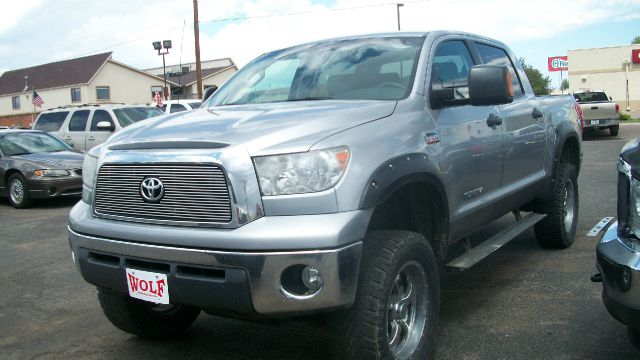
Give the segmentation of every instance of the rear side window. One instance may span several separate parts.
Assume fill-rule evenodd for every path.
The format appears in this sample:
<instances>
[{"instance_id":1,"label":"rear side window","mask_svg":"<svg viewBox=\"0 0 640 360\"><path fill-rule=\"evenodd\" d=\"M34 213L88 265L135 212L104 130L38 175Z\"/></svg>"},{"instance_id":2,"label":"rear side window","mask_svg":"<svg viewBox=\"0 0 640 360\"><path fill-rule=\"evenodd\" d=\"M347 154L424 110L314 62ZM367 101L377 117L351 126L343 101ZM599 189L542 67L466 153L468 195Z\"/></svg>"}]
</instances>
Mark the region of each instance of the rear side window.
<instances>
[{"instance_id":1,"label":"rear side window","mask_svg":"<svg viewBox=\"0 0 640 360\"><path fill-rule=\"evenodd\" d=\"M87 121L89 116L89 110L80 110L74 112L69 123L68 130L71 132L81 132L86 130Z\"/></svg>"},{"instance_id":2,"label":"rear side window","mask_svg":"<svg viewBox=\"0 0 640 360\"><path fill-rule=\"evenodd\" d=\"M104 121L109 122L112 126L113 127L114 125L113 120L111 116L107 111L103 110L96 110L93 115L91 123L91 131L111 131L108 129L101 129L97 127L97 123Z\"/></svg>"},{"instance_id":3,"label":"rear side window","mask_svg":"<svg viewBox=\"0 0 640 360\"><path fill-rule=\"evenodd\" d=\"M170 113L173 113L185 111L188 109L186 107L180 104L172 104L170 109Z\"/></svg>"},{"instance_id":4,"label":"rear side window","mask_svg":"<svg viewBox=\"0 0 640 360\"><path fill-rule=\"evenodd\" d=\"M507 66L511 75L514 92L514 96L517 97L524 93L522 86L515 70L515 68L511 60L503 49L484 44L476 43L479 53L483 63L491 65L500 65Z\"/></svg>"},{"instance_id":5,"label":"rear side window","mask_svg":"<svg viewBox=\"0 0 640 360\"><path fill-rule=\"evenodd\" d=\"M61 127L69 112L65 111L61 111L59 112L54 112L41 114L38 118L34 127L35 130L41 130L47 132L53 132L58 131Z\"/></svg>"}]
</instances>

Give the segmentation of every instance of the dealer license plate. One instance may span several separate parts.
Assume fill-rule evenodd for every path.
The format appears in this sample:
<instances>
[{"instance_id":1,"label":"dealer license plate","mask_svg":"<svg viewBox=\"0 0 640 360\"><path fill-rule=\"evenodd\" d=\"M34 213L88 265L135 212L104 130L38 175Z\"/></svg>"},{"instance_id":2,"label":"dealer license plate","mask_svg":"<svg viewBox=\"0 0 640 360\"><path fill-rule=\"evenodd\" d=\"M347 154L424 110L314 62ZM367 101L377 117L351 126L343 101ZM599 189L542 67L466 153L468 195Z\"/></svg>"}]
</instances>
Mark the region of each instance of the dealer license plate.
<instances>
[{"instance_id":1,"label":"dealer license plate","mask_svg":"<svg viewBox=\"0 0 640 360\"><path fill-rule=\"evenodd\" d=\"M167 278L166 274L150 272L134 269L126 268L126 275L129 293L131 297L159 304L169 304L169 299Z\"/></svg>"},{"instance_id":2,"label":"dealer license plate","mask_svg":"<svg viewBox=\"0 0 640 360\"><path fill-rule=\"evenodd\" d=\"M599 125L599 120L592 120L590 123L590 125Z\"/></svg>"}]
</instances>

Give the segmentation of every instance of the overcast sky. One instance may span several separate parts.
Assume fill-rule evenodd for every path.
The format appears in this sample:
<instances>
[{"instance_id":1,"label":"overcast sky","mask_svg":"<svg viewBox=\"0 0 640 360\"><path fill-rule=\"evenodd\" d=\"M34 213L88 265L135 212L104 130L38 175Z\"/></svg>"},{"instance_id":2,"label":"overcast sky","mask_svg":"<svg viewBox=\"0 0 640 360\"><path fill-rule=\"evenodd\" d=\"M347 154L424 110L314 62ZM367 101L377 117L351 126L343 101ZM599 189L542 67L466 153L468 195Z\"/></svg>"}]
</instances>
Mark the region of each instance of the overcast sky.
<instances>
[{"instance_id":1,"label":"overcast sky","mask_svg":"<svg viewBox=\"0 0 640 360\"><path fill-rule=\"evenodd\" d=\"M0 72L81 56L111 51L115 60L140 68L161 67L162 61L152 48L151 41L170 39L174 45L166 59L168 65L194 61L193 0L160 0L150 1L120 0L98 1L76 0L3 0L0 16ZM493 37L508 44L517 55L546 74L547 56L564 55L571 49L626 45L640 32L640 0L526 0L405 0L401 11L401 30L427 31L437 29L456 29ZM240 67L263 52L318 39L364 33L397 31L396 2L381 0L199 0L201 60L231 57ZM558 74L549 74L557 87Z\"/></svg>"}]
</instances>

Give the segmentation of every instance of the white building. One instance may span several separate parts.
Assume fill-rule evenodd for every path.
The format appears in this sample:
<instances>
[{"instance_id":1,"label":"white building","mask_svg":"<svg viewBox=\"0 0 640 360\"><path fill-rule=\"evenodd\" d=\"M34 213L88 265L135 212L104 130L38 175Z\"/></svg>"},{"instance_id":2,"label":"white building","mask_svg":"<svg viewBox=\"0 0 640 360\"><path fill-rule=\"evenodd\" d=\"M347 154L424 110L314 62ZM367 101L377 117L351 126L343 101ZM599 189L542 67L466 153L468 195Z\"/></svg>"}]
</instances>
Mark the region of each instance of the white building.
<instances>
[{"instance_id":1,"label":"white building","mask_svg":"<svg viewBox=\"0 0 640 360\"><path fill-rule=\"evenodd\" d=\"M163 79L113 60L111 52L40 65L33 67L4 72L0 78L0 125L13 125L28 126L41 110L62 106L91 103L107 103L112 102L132 104L150 104L155 91L162 91ZM32 96L34 89L45 102L40 109L32 105ZM170 87L178 85L170 83Z\"/></svg>"},{"instance_id":2,"label":"white building","mask_svg":"<svg viewBox=\"0 0 640 360\"><path fill-rule=\"evenodd\" d=\"M636 111L640 109L640 45L631 45L588 49L568 50L569 72L569 91L575 91L587 89L603 89L623 110L627 109Z\"/></svg>"},{"instance_id":3,"label":"white building","mask_svg":"<svg viewBox=\"0 0 640 360\"><path fill-rule=\"evenodd\" d=\"M196 67L195 63L187 63L179 65L170 65L166 67L167 76L167 80L172 83L170 93L171 99L197 99L197 88ZM236 64L229 58L210 60L201 62L201 73L203 85L203 90L212 87L219 87L238 70ZM145 72L162 78L164 74L162 66L144 70Z\"/></svg>"}]
</instances>

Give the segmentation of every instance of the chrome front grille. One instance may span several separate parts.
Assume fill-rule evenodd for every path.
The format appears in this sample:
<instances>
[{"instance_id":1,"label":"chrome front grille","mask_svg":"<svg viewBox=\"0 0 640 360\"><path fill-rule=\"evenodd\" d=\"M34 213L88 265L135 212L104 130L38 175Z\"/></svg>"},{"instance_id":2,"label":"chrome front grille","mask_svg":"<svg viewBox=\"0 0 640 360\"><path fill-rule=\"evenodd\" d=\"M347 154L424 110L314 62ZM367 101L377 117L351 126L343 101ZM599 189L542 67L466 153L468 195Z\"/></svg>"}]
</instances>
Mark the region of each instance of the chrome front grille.
<instances>
[{"instance_id":1,"label":"chrome front grille","mask_svg":"<svg viewBox=\"0 0 640 360\"><path fill-rule=\"evenodd\" d=\"M99 216L123 218L135 221L158 223L173 223L187 225L204 225L227 224L232 220L229 191L225 174L219 166L212 164L105 164L100 168L97 178L95 193L94 211ZM164 187L164 195L158 203L144 202L140 189L142 181L151 177L159 179Z\"/></svg>"}]
</instances>

